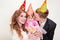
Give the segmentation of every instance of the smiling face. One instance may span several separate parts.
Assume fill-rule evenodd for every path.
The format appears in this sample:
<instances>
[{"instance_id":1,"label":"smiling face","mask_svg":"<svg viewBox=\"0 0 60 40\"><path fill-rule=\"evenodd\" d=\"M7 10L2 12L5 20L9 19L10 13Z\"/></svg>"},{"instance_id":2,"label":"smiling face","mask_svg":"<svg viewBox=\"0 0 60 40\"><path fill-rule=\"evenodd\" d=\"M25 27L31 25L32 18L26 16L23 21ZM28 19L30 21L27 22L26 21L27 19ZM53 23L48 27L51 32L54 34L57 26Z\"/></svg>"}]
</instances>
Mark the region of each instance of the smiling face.
<instances>
[{"instance_id":1,"label":"smiling face","mask_svg":"<svg viewBox=\"0 0 60 40\"><path fill-rule=\"evenodd\" d=\"M23 12L19 15L18 20L18 22L22 24L24 24L26 20L26 14L27 13Z\"/></svg>"},{"instance_id":2,"label":"smiling face","mask_svg":"<svg viewBox=\"0 0 60 40\"><path fill-rule=\"evenodd\" d=\"M41 20L40 19L38 14L36 13L35 12L33 18L37 21Z\"/></svg>"}]
</instances>

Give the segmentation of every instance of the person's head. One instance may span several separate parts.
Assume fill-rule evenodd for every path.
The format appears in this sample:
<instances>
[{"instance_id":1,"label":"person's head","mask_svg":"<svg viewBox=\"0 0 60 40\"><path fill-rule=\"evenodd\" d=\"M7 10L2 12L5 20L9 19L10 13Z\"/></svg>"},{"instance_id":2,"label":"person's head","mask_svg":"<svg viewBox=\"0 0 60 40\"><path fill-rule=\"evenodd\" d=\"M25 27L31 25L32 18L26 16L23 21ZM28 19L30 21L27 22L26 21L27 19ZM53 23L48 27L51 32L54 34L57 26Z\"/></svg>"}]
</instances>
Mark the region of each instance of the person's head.
<instances>
[{"instance_id":1,"label":"person's head","mask_svg":"<svg viewBox=\"0 0 60 40\"><path fill-rule=\"evenodd\" d=\"M20 24L24 24L26 20L26 12L23 12L23 10L17 18L17 20Z\"/></svg>"},{"instance_id":2,"label":"person's head","mask_svg":"<svg viewBox=\"0 0 60 40\"><path fill-rule=\"evenodd\" d=\"M19 22L20 24L24 24L26 20L26 13L22 11L18 10L16 10L12 17L12 21L14 24Z\"/></svg>"},{"instance_id":3,"label":"person's head","mask_svg":"<svg viewBox=\"0 0 60 40\"><path fill-rule=\"evenodd\" d=\"M47 17L49 13L49 11L47 9L46 12L40 12L38 8L36 11L36 12L39 16L41 18L45 18L43 19L47 18Z\"/></svg>"},{"instance_id":4,"label":"person's head","mask_svg":"<svg viewBox=\"0 0 60 40\"><path fill-rule=\"evenodd\" d=\"M46 19L49 13L48 9L45 13L44 11L44 13L39 11L39 9L38 9L34 12L36 12L35 15L35 19L38 21L44 19Z\"/></svg>"}]
</instances>

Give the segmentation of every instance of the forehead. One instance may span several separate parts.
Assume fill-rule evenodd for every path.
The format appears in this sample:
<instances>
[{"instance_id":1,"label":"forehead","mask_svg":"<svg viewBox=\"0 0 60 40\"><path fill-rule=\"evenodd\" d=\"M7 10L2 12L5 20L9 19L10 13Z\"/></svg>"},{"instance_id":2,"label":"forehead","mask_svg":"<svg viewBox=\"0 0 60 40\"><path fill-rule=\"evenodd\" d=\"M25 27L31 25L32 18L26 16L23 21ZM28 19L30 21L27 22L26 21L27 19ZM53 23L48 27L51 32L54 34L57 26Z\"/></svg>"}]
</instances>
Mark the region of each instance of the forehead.
<instances>
[{"instance_id":1,"label":"forehead","mask_svg":"<svg viewBox=\"0 0 60 40\"><path fill-rule=\"evenodd\" d=\"M40 16L36 13L33 15L38 16Z\"/></svg>"},{"instance_id":2,"label":"forehead","mask_svg":"<svg viewBox=\"0 0 60 40\"><path fill-rule=\"evenodd\" d=\"M23 12L19 15L24 15L25 17L26 14L27 13Z\"/></svg>"}]
</instances>

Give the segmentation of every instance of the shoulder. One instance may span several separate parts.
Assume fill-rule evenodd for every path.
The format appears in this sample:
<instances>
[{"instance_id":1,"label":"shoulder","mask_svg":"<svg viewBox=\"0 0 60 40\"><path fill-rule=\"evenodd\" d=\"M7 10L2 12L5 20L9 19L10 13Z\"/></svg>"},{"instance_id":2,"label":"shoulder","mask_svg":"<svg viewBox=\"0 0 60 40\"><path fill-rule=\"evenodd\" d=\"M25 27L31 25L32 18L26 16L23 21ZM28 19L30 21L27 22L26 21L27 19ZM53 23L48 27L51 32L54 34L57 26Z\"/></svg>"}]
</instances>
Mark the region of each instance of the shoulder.
<instances>
[{"instance_id":1,"label":"shoulder","mask_svg":"<svg viewBox=\"0 0 60 40\"><path fill-rule=\"evenodd\" d=\"M50 23L52 25L56 25L56 23L50 19L48 17L47 19L48 23Z\"/></svg>"},{"instance_id":2,"label":"shoulder","mask_svg":"<svg viewBox=\"0 0 60 40\"><path fill-rule=\"evenodd\" d=\"M56 25L56 23L50 19L48 18L47 17L47 21L50 26L51 27L55 29Z\"/></svg>"},{"instance_id":3,"label":"shoulder","mask_svg":"<svg viewBox=\"0 0 60 40\"><path fill-rule=\"evenodd\" d=\"M12 40L20 40L16 31L17 30L13 30Z\"/></svg>"}]
</instances>

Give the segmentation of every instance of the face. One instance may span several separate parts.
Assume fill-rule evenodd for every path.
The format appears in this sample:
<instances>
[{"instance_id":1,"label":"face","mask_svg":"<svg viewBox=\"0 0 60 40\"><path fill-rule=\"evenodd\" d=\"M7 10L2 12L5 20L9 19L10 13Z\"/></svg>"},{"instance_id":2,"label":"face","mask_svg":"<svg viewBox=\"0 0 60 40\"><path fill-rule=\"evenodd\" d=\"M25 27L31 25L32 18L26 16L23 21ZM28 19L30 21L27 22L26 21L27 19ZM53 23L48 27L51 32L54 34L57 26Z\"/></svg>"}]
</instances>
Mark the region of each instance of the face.
<instances>
[{"instance_id":1,"label":"face","mask_svg":"<svg viewBox=\"0 0 60 40\"><path fill-rule=\"evenodd\" d=\"M18 18L18 22L21 22L19 23L24 24L26 20L26 13L22 12Z\"/></svg>"},{"instance_id":2,"label":"face","mask_svg":"<svg viewBox=\"0 0 60 40\"><path fill-rule=\"evenodd\" d=\"M32 21L32 16L28 16L27 19L28 21Z\"/></svg>"},{"instance_id":3,"label":"face","mask_svg":"<svg viewBox=\"0 0 60 40\"><path fill-rule=\"evenodd\" d=\"M40 17L37 12L36 14L35 12L34 17L34 19L37 21L43 22L44 18Z\"/></svg>"},{"instance_id":4,"label":"face","mask_svg":"<svg viewBox=\"0 0 60 40\"><path fill-rule=\"evenodd\" d=\"M37 21L41 20L40 19L39 15L36 13L35 12L33 18Z\"/></svg>"}]
</instances>

